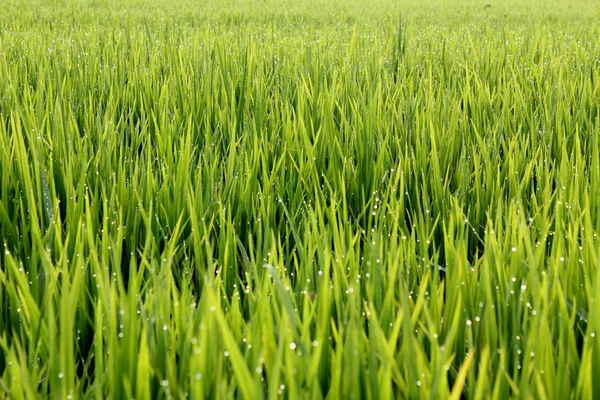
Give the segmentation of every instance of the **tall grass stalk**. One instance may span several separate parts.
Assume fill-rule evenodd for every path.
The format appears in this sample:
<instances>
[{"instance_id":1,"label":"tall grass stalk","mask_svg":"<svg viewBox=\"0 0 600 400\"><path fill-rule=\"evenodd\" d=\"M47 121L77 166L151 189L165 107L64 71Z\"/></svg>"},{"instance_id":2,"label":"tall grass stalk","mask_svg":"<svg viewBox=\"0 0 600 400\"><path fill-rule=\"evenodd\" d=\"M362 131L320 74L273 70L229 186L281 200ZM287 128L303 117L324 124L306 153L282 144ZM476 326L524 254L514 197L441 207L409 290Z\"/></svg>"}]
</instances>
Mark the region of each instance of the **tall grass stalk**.
<instances>
[{"instance_id":1,"label":"tall grass stalk","mask_svg":"<svg viewBox=\"0 0 600 400\"><path fill-rule=\"evenodd\" d=\"M0 396L13 399L56 398L387 398L598 398L600 391L600 245L600 12L596 2L497 1L490 8L471 0L451 2L326 1L308 2L127 1L113 0L55 2L7 0L0 15L0 369Z\"/></svg>"}]
</instances>

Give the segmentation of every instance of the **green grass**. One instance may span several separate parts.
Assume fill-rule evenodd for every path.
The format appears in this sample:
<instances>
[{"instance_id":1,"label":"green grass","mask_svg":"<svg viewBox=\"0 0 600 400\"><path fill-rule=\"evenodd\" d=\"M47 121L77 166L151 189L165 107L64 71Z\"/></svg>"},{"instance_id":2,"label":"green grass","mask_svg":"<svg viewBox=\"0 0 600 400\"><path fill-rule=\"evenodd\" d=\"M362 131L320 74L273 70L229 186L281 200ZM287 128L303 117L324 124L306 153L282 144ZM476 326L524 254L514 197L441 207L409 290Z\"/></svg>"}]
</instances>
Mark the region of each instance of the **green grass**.
<instances>
[{"instance_id":1,"label":"green grass","mask_svg":"<svg viewBox=\"0 0 600 400\"><path fill-rule=\"evenodd\" d=\"M52 1L8 0L0 13L0 300L0 397L13 399L56 398L290 398L467 398L600 398L600 381L600 101L600 4L595 1L489 1L416 1L358 0L193 2L101 0Z\"/></svg>"}]
</instances>

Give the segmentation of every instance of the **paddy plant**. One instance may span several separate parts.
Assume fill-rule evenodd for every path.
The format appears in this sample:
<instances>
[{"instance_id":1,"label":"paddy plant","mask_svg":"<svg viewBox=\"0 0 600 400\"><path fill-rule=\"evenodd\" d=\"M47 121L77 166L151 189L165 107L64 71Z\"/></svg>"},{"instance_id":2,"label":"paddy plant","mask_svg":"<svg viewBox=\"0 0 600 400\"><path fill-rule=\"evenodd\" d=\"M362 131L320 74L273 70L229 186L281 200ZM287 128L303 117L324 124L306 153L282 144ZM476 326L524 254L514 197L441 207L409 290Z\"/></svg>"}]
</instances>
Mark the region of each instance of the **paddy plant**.
<instances>
[{"instance_id":1,"label":"paddy plant","mask_svg":"<svg viewBox=\"0 0 600 400\"><path fill-rule=\"evenodd\" d=\"M0 18L0 393L7 398L293 398L597 398L600 394L600 268L600 7L594 2L497 1L489 6L473 0L442 2L372 0L228 2L86 0L55 2L9 0Z\"/></svg>"}]
</instances>

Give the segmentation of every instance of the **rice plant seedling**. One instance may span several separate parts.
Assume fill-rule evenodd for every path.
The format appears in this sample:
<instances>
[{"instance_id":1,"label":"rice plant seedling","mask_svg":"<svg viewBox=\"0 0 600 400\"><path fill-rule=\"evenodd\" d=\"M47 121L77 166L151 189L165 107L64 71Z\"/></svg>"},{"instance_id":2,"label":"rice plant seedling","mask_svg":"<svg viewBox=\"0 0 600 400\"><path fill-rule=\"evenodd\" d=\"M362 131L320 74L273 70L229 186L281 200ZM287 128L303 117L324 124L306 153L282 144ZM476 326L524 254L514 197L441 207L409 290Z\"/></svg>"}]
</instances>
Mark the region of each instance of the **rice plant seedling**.
<instances>
[{"instance_id":1,"label":"rice plant seedling","mask_svg":"<svg viewBox=\"0 0 600 400\"><path fill-rule=\"evenodd\" d=\"M593 0L398 0L68 0L2 0L0 18L0 398L15 399L262 399L411 399L600 398L600 128L600 2Z\"/></svg>"}]
</instances>

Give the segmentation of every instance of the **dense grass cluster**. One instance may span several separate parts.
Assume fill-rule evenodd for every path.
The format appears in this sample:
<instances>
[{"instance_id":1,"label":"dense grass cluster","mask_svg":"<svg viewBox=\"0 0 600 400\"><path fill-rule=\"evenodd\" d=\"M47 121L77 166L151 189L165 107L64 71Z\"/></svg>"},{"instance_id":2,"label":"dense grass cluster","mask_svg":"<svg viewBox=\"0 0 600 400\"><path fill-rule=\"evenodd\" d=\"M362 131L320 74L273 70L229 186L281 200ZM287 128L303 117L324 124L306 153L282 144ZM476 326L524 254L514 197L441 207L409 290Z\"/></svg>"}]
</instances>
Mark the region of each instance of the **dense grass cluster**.
<instances>
[{"instance_id":1,"label":"dense grass cluster","mask_svg":"<svg viewBox=\"0 0 600 400\"><path fill-rule=\"evenodd\" d=\"M3 1L0 25L0 396L13 399L56 398L341 398L598 398L600 394L600 117L600 10L598 2L540 1L475 1L394 3L380 0L193 2L102 0L52 1Z\"/></svg>"}]
</instances>

